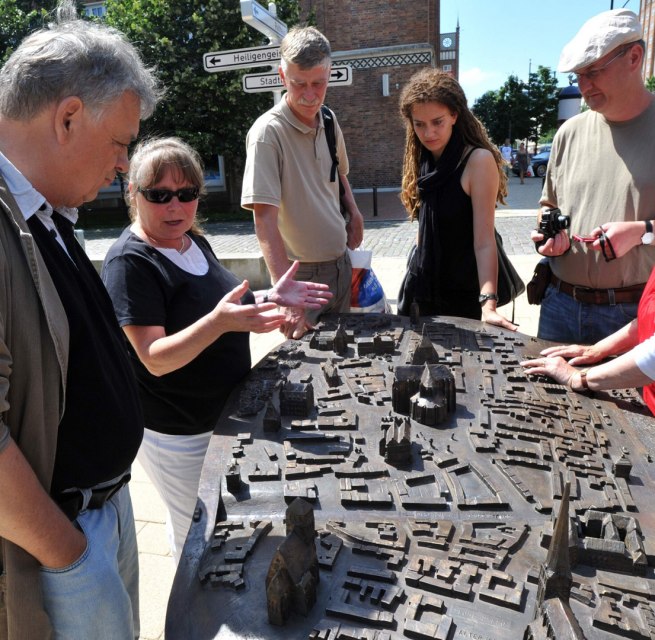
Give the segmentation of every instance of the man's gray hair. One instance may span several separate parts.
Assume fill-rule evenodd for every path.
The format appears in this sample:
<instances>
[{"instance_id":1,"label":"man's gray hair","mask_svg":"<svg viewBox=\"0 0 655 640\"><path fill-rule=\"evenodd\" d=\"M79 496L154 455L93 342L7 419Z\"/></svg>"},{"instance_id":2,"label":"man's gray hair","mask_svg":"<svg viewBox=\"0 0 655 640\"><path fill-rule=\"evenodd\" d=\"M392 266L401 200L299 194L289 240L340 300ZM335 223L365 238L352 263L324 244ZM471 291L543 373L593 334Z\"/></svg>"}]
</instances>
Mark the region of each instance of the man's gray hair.
<instances>
[{"instance_id":1,"label":"man's gray hair","mask_svg":"<svg viewBox=\"0 0 655 640\"><path fill-rule=\"evenodd\" d=\"M162 95L162 91L152 69L147 68L138 52L122 33L107 26L79 19L73 3L69 0L60 3L55 22L25 38L0 71L0 116L19 121L29 121L47 106L68 96L78 96L95 116L99 117L104 109L129 90L139 98L141 119L149 118Z\"/></svg>"},{"instance_id":2,"label":"man's gray hair","mask_svg":"<svg viewBox=\"0 0 655 640\"><path fill-rule=\"evenodd\" d=\"M286 72L286 65L290 63L298 66L302 69L308 69L318 66L329 66L331 62L331 50L329 41L319 30L313 27L293 27L284 37L280 45L281 65Z\"/></svg>"}]
</instances>

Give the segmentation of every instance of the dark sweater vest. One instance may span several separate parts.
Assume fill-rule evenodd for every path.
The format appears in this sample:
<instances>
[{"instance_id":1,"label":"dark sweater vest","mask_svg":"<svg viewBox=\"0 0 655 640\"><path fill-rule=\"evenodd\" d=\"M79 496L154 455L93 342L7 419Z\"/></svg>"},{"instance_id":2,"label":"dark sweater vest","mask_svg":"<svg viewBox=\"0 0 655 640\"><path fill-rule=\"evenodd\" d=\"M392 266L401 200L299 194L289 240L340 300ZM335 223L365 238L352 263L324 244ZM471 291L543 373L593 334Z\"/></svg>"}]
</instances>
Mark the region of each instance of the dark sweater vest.
<instances>
[{"instance_id":1,"label":"dark sweater vest","mask_svg":"<svg viewBox=\"0 0 655 640\"><path fill-rule=\"evenodd\" d=\"M77 242L66 242L75 264L37 216L28 218L28 225L42 254L65 310L70 327L70 342L64 416L60 423L51 494L56 497L62 490L75 487L86 488L119 476L126 471L134 460L143 435L143 421L133 372L127 356L121 331L115 319L110 299L95 269Z\"/></svg>"}]
</instances>

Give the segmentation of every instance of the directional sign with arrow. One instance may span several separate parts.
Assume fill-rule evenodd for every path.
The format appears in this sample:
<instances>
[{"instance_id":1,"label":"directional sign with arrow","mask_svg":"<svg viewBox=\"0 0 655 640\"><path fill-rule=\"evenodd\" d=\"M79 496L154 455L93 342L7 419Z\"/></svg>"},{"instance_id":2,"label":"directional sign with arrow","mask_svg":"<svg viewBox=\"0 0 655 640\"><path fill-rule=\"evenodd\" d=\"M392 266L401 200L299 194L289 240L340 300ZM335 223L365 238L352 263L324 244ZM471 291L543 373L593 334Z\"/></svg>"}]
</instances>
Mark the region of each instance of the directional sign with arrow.
<instances>
[{"instance_id":1,"label":"directional sign with arrow","mask_svg":"<svg viewBox=\"0 0 655 640\"><path fill-rule=\"evenodd\" d=\"M278 73L250 74L243 75L243 88L245 92L252 93L284 89L284 87ZM352 84L352 67L349 65L332 67L328 86L346 86Z\"/></svg>"},{"instance_id":2,"label":"directional sign with arrow","mask_svg":"<svg viewBox=\"0 0 655 640\"><path fill-rule=\"evenodd\" d=\"M288 30L287 25L254 0L240 0L240 7L243 21L244 21L254 28L275 41L278 41L285 36Z\"/></svg>"},{"instance_id":3,"label":"directional sign with arrow","mask_svg":"<svg viewBox=\"0 0 655 640\"><path fill-rule=\"evenodd\" d=\"M268 66L277 64L280 60L280 46L262 46L219 52L211 52L203 55L203 64L205 71L212 73L216 72L262 66Z\"/></svg>"}]
</instances>

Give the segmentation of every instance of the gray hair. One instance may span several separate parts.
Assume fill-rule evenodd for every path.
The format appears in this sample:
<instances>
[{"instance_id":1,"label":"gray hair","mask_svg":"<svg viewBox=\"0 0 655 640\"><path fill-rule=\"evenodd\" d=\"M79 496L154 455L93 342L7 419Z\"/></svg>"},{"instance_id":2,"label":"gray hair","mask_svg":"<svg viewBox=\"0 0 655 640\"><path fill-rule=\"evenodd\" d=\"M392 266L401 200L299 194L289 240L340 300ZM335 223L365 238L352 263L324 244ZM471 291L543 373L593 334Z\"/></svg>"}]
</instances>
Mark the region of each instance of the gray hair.
<instances>
[{"instance_id":1,"label":"gray hair","mask_svg":"<svg viewBox=\"0 0 655 640\"><path fill-rule=\"evenodd\" d=\"M331 62L331 50L329 41L319 30L313 27L293 27L284 37L280 45L281 65L285 72L289 63L297 65L302 69L308 69L318 66L329 66Z\"/></svg>"},{"instance_id":2,"label":"gray hair","mask_svg":"<svg viewBox=\"0 0 655 640\"><path fill-rule=\"evenodd\" d=\"M122 33L107 26L79 19L72 0L63 0L59 5L54 23L26 37L0 70L0 115L12 120L29 121L49 105L68 96L78 96L95 116L99 117L104 109L129 91L139 97L141 119L149 118L163 93L152 69L147 68L138 52Z\"/></svg>"}]
</instances>

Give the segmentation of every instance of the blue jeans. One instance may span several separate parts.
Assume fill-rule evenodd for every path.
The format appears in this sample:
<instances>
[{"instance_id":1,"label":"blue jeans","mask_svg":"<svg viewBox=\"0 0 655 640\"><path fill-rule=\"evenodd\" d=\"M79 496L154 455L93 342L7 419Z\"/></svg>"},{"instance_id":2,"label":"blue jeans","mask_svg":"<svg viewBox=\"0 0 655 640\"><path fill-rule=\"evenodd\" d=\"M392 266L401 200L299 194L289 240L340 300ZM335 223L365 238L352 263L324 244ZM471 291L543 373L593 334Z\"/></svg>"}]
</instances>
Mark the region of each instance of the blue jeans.
<instances>
[{"instance_id":1,"label":"blue jeans","mask_svg":"<svg viewBox=\"0 0 655 640\"><path fill-rule=\"evenodd\" d=\"M69 566L59 569L41 568L41 579L45 609L53 626L56 639L130 640L139 637L138 566L138 555L133 512L128 488L126 485L107 501L101 509L87 510L81 512L75 522L86 536L87 546L81 557Z\"/></svg>"},{"instance_id":2,"label":"blue jeans","mask_svg":"<svg viewBox=\"0 0 655 640\"><path fill-rule=\"evenodd\" d=\"M637 317L638 303L627 303L612 305L601 305L578 302L568 295L560 291L551 284L547 288L541 307L538 332L538 338L568 344L593 344L623 327Z\"/></svg>"}]
</instances>

